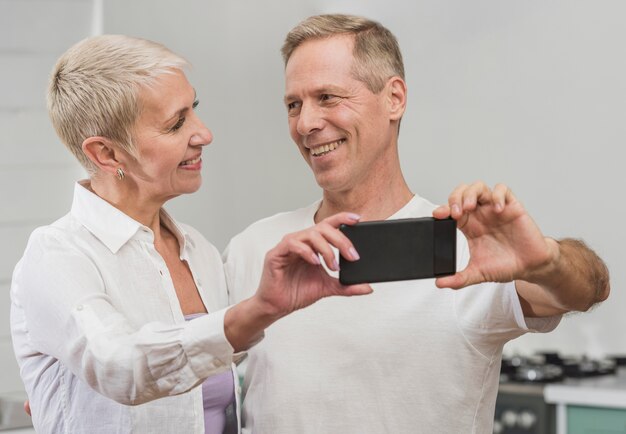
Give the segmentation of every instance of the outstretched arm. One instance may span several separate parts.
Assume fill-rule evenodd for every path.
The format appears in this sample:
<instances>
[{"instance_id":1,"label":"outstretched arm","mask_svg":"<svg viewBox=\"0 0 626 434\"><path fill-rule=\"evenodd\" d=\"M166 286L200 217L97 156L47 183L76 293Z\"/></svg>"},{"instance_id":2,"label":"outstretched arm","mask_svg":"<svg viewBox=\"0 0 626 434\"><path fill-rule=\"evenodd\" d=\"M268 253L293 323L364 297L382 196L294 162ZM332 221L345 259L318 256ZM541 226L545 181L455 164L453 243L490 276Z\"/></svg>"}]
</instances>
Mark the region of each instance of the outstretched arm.
<instances>
[{"instance_id":1,"label":"outstretched arm","mask_svg":"<svg viewBox=\"0 0 626 434\"><path fill-rule=\"evenodd\" d=\"M470 260L467 267L454 275L437 279L437 285L441 287L459 288L486 281L508 282L514 280L526 316L549 316L573 310L585 311L594 304L607 298L610 290L608 271L602 260L582 242L569 239L558 241L544 236L536 224L506 185L498 184L492 190L480 181L469 186L461 185L450 195L448 204L435 210L432 215L437 218L453 217L457 222L458 227L466 236L470 251Z\"/></svg>"}]
</instances>

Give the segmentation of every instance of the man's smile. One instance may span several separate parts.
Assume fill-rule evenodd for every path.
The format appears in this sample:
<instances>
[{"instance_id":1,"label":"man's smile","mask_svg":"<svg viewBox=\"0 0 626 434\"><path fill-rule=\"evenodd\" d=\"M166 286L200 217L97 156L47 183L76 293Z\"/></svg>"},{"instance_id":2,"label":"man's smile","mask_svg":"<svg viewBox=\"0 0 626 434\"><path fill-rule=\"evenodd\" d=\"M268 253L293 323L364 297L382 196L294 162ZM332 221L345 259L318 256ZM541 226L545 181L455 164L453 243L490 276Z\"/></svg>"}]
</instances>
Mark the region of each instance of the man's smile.
<instances>
[{"instance_id":1,"label":"man's smile","mask_svg":"<svg viewBox=\"0 0 626 434\"><path fill-rule=\"evenodd\" d=\"M310 154L315 157L323 156L335 150L337 147L345 142L345 139L340 139L335 141L315 147L310 148Z\"/></svg>"}]
</instances>

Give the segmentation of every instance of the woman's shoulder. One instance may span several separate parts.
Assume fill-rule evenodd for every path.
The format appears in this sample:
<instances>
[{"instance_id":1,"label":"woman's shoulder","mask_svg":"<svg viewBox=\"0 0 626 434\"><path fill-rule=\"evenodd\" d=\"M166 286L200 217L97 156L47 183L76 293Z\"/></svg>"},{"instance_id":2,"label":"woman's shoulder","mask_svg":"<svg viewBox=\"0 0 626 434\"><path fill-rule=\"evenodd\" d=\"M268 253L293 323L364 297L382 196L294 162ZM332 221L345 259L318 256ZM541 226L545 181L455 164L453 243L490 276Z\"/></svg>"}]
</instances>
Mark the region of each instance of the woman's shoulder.
<instances>
[{"instance_id":1,"label":"woman's shoulder","mask_svg":"<svg viewBox=\"0 0 626 434\"><path fill-rule=\"evenodd\" d=\"M37 227L30 235L26 244L23 255L16 266L14 273L19 275L18 269L27 274L35 272L41 274L58 272L65 265L84 261L88 256L83 246L88 233L85 228L72 222L71 216L67 215L48 225Z\"/></svg>"},{"instance_id":2,"label":"woman's shoulder","mask_svg":"<svg viewBox=\"0 0 626 434\"><path fill-rule=\"evenodd\" d=\"M53 245L61 244L67 246L72 245L71 241L84 236L84 227L75 221L69 213L50 224L37 227L30 235L28 245L34 244L55 246Z\"/></svg>"}]
</instances>

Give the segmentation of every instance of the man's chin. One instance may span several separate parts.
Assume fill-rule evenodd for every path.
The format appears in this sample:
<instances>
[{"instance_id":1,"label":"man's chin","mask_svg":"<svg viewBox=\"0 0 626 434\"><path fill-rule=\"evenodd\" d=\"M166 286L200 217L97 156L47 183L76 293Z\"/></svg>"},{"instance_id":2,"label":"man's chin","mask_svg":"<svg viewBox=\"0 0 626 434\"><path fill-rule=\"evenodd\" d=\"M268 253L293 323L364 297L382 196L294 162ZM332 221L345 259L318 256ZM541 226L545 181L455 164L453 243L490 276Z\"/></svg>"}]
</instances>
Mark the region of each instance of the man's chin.
<instances>
[{"instance_id":1,"label":"man's chin","mask_svg":"<svg viewBox=\"0 0 626 434\"><path fill-rule=\"evenodd\" d=\"M315 178L317 183L319 187L323 189L324 191L329 192L337 193L345 190L345 182L343 182L337 177L331 176L327 173L322 175L315 174Z\"/></svg>"}]
</instances>

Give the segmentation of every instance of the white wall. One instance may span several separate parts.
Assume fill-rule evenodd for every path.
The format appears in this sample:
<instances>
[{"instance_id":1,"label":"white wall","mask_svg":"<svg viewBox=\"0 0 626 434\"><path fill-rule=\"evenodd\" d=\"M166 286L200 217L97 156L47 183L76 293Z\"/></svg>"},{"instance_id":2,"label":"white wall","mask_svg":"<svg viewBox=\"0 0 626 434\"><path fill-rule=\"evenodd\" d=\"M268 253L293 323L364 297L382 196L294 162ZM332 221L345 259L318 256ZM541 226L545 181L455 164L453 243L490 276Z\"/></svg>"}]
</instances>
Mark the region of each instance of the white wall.
<instances>
[{"instance_id":1,"label":"white wall","mask_svg":"<svg viewBox=\"0 0 626 434\"><path fill-rule=\"evenodd\" d=\"M574 353L626 353L625 329L626 279L620 247L625 241L622 167L626 134L626 60L624 52L626 4L619 0L504 1L500 0L378 1L304 1L108 0L104 2L104 32L123 33L156 39L189 58L195 66L189 75L202 101L198 111L215 135L214 144L205 151L204 185L198 194L174 200L170 207L179 219L193 224L221 249L229 238L257 218L310 203L320 195L314 180L289 138L282 103L283 81L279 47L286 32L302 18L319 12L361 13L383 22L398 36L405 58L410 103L403 122L400 147L406 175L415 192L441 203L456 184L480 179L509 183L547 234L581 236L605 258L612 272L613 295L593 313L568 317L555 332L545 336L526 336L508 345L509 351L530 352L543 347ZM0 0L0 149L4 158L0 162L0 241L0 393L21 387L11 352L8 327L8 290L10 275L31 230L64 214L70 205L72 182L83 174L55 137L44 110L44 92L48 73L61 52L90 31L90 0Z\"/></svg>"},{"instance_id":2,"label":"white wall","mask_svg":"<svg viewBox=\"0 0 626 434\"><path fill-rule=\"evenodd\" d=\"M404 54L409 88L409 106L403 122L400 145L405 173L415 192L441 203L456 184L480 179L510 184L547 235L583 237L607 262L612 273L613 294L609 300L589 314L568 316L553 334L526 336L508 345L508 351L532 352L537 349L557 349L570 353L626 353L626 339L617 330L626 330L626 317L621 313L626 303L626 273L619 246L625 243L622 164L626 139L626 58L624 54L626 3L619 0L504 1L500 0L379 1L311 0L292 2L273 0L208 2L204 0L177 2L146 0L109 0L105 9L105 32L126 33L156 39L188 57L195 66L190 76L201 98L200 114L215 134L214 144L205 151L204 185L199 193L173 201L175 214L201 229L218 247L223 248L229 238L254 220L270 214L308 204L320 195L313 179L288 136L282 99L283 79L279 50L285 33L300 20L314 13L337 12L363 14L383 22L397 35Z\"/></svg>"},{"instance_id":3,"label":"white wall","mask_svg":"<svg viewBox=\"0 0 626 434\"><path fill-rule=\"evenodd\" d=\"M72 44L91 33L92 0L0 0L0 143L0 199L2 203L0 213L0 238L2 246L0 250L0 394L23 390L11 344L9 326L9 286L13 268L23 251L29 234L36 227L50 222L66 213L71 201L71 184L83 172L57 139L49 122L45 108L45 91L48 76L57 57Z\"/></svg>"}]
</instances>

